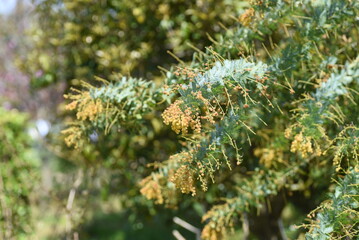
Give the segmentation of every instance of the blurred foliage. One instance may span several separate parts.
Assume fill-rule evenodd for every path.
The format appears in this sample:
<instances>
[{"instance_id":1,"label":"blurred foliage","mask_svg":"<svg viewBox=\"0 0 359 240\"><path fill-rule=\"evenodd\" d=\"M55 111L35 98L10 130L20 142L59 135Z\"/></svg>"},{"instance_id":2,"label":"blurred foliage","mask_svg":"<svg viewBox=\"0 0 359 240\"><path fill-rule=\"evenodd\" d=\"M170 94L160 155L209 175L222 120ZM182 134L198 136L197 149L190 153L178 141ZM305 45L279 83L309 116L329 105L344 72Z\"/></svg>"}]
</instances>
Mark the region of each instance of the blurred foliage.
<instances>
[{"instance_id":1,"label":"blurred foliage","mask_svg":"<svg viewBox=\"0 0 359 240\"><path fill-rule=\"evenodd\" d=\"M29 31L30 40L28 53L20 57L18 62L22 69L32 77L32 84L36 87L46 86L56 81L70 81L74 79L91 79L94 75L111 78L111 74L115 71L136 76L152 76L158 65L167 66L175 61L166 51L172 51L177 55L188 59L191 55L190 47L185 44L194 41L196 46L201 48L210 43L206 34L212 35L220 31L220 22L227 23L232 21L227 15L236 15L239 8L244 2L231 0L211 1L158 0L154 1L145 0L125 1L107 0L34 0L36 16L38 20Z\"/></svg>"},{"instance_id":2,"label":"blurred foliage","mask_svg":"<svg viewBox=\"0 0 359 240\"><path fill-rule=\"evenodd\" d=\"M26 236L32 232L31 215L31 203L35 200L31 198L35 195L33 191L37 189L39 182L39 162L38 157L32 147L30 137L27 133L28 123L27 124L28 117L24 114L14 110L10 111L0 108L0 188L0 239L26 239Z\"/></svg>"}]
</instances>

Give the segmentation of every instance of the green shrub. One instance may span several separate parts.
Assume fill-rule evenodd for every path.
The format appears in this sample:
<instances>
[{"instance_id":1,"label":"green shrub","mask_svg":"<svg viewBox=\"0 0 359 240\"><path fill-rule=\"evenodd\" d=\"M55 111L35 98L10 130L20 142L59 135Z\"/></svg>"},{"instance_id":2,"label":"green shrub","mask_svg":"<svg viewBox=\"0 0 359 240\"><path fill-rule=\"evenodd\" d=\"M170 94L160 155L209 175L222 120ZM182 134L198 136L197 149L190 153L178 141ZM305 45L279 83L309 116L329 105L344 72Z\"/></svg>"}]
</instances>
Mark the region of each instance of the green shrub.
<instances>
[{"instance_id":1,"label":"green shrub","mask_svg":"<svg viewBox=\"0 0 359 240\"><path fill-rule=\"evenodd\" d=\"M32 232L31 219L31 206L34 194L32 191L38 187L39 183L38 167L39 164L37 156L31 147L31 141L30 137L27 133L28 129L27 116L14 110L10 111L0 108L0 186L0 235L1 239L25 239Z\"/></svg>"}]
</instances>

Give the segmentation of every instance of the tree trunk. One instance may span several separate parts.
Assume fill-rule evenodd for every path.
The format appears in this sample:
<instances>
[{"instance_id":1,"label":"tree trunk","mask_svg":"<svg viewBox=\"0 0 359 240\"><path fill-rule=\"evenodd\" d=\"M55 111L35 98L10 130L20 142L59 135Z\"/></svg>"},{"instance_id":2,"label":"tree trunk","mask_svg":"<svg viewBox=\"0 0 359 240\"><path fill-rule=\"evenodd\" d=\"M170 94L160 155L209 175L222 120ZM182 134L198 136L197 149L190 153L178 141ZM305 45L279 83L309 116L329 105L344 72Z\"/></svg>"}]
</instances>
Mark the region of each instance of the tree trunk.
<instances>
[{"instance_id":1,"label":"tree trunk","mask_svg":"<svg viewBox=\"0 0 359 240\"><path fill-rule=\"evenodd\" d=\"M252 236L259 240L287 240L283 227L281 218L281 214L285 204L284 194L280 193L277 196L271 197L267 199L267 204L260 210L259 214L255 212L248 214L244 216L244 225L248 224L247 228L248 230L244 239L250 239L250 236Z\"/></svg>"}]
</instances>

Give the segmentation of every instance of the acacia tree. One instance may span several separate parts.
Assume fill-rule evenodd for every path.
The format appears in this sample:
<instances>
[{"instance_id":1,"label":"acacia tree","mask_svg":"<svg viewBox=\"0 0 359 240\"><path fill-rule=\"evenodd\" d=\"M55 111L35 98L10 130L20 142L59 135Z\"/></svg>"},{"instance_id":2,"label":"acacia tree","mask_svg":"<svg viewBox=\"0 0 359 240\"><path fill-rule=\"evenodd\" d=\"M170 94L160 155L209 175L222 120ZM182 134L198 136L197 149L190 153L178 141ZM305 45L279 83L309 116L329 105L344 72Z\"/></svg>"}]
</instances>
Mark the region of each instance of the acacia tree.
<instances>
[{"instance_id":1,"label":"acacia tree","mask_svg":"<svg viewBox=\"0 0 359 240\"><path fill-rule=\"evenodd\" d=\"M202 204L208 211L203 217L204 227L202 233L202 239L221 239L235 229L242 228L244 238L255 237L261 239L285 239L288 224L282 221L284 208L290 205L302 214L308 214L309 219L302 225L308 239L355 238L358 234L358 183L359 179L358 158L359 149L358 138L359 63L358 52L358 17L359 5L357 1L253 1L251 6L238 19L238 23L231 27L221 36L212 40L212 45L195 53L191 63L181 62L171 70L164 72L164 83L159 88L155 82L123 77L113 82L105 82L100 88L85 83L83 89L67 96L71 101L67 107L76 111L77 119L73 126L64 131L67 144L82 148L86 142L87 136L94 131L105 134L127 133L135 139L153 133L150 137L154 142L161 135L154 120L162 114L163 122L179 135L177 152L165 161L151 163L154 171L139 183L142 195L158 204L164 204L168 207L181 206L180 193L193 195L193 201ZM137 158L126 158L128 162L139 162ZM208 201L205 192L209 193L214 201ZM153 162L148 156L146 162ZM332 180L337 184L332 188ZM168 105L164 111L162 105Z\"/></svg>"},{"instance_id":2,"label":"acacia tree","mask_svg":"<svg viewBox=\"0 0 359 240\"><path fill-rule=\"evenodd\" d=\"M52 122L51 133L47 135L44 147L58 157L56 165L64 166L62 174L67 175L57 184L58 178L53 178L53 188L47 200L49 205L62 208L56 218L64 212L66 216L73 214L65 234L69 236L73 234L69 228L76 229L78 224L88 220L82 214L85 205L100 195L105 196L109 192L126 195L121 201L125 209L132 209L131 213L140 212L137 216L148 216L148 212L154 212L153 204L139 195L138 181L152 171L145 164L157 161L162 162L180 146L175 140L177 136L164 126L160 117L160 108L165 109L166 103L156 107L157 114L153 114L153 106L159 99L157 95L153 102L149 101L146 110L148 122L142 126L137 125L137 129L141 128L141 134L123 128L118 135L113 128L107 128L105 135L95 128L77 132L81 135L76 151L66 148L57 131L72 113L64 112L63 103L55 107L54 98L85 80L93 85L92 76L101 76L116 82L121 76L114 72L119 71L125 75L152 77L159 82L161 73L156 69L158 65L166 67L175 61L174 53L186 61L191 59L193 48L201 48L210 43L207 33L212 36L221 31L221 22L228 26L233 20L228 15L236 15L245 3L236 1L184 1L180 0L156 1L78 0L74 1L60 0L33 0L34 12L26 37L26 52L19 54L16 62L22 71L31 78L30 90L37 96L30 96L35 100L41 91L49 94L40 100L42 108L47 103L51 103L51 111L46 111L46 118ZM91 188L91 194L84 196L76 194L76 206L81 206L81 211L64 209L61 203L66 202L71 185L64 181L72 181L77 170L88 173L83 180L76 193L80 193L92 183L113 180L114 174L117 181L121 182L121 186L115 186L115 181L99 188ZM49 84L56 88L56 93L49 91ZM137 121L142 116L138 114L133 118L128 118ZM131 162L126 159L134 159L139 160ZM87 120L86 114L80 118ZM191 41L194 46L185 44ZM57 231L52 233L56 239ZM167 50L173 52L172 57ZM80 127L75 123L72 127ZM99 199L94 200L97 204Z\"/></svg>"}]
</instances>

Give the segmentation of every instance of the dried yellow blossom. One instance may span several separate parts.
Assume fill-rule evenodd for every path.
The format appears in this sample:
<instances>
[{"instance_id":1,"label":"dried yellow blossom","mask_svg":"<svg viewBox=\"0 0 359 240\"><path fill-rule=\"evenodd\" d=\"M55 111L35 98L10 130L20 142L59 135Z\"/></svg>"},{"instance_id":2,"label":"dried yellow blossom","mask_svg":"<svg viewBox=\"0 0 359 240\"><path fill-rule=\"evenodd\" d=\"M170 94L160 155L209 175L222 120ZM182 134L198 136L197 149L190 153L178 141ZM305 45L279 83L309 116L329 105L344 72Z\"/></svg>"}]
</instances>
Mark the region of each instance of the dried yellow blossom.
<instances>
[{"instance_id":1,"label":"dried yellow blossom","mask_svg":"<svg viewBox=\"0 0 359 240\"><path fill-rule=\"evenodd\" d=\"M318 145L315 150L315 155L319 157L320 156L323 154L321 149Z\"/></svg>"},{"instance_id":2,"label":"dried yellow blossom","mask_svg":"<svg viewBox=\"0 0 359 240\"><path fill-rule=\"evenodd\" d=\"M64 140L66 145L70 147L70 146L74 146L76 149L79 148L82 137L82 130L77 126L72 126L74 127L70 127L62 131L61 133L67 135Z\"/></svg>"},{"instance_id":3,"label":"dried yellow blossom","mask_svg":"<svg viewBox=\"0 0 359 240\"><path fill-rule=\"evenodd\" d=\"M293 141L291 145L291 152L297 152L301 153L304 158L308 156L308 153L313 153L312 143L311 142L311 138L309 137L305 137L301 131L300 133L295 136Z\"/></svg>"},{"instance_id":4,"label":"dried yellow blossom","mask_svg":"<svg viewBox=\"0 0 359 240\"><path fill-rule=\"evenodd\" d=\"M95 117L103 111L103 107L100 99L94 100L92 99L89 93L87 93L88 95L80 102L78 108L80 109L79 110L76 115L78 119L82 120L86 120L87 118L92 121L93 119L94 121Z\"/></svg>"},{"instance_id":5,"label":"dried yellow blossom","mask_svg":"<svg viewBox=\"0 0 359 240\"><path fill-rule=\"evenodd\" d=\"M235 210L230 208L231 202L227 202L227 203L215 206L211 209L202 217L202 221L209 221L205 226L202 231L201 237L205 240L217 240L224 239L227 234L228 234L228 230L232 232L233 232L234 221L233 217L229 217L232 215L227 215L229 213ZM227 214L223 214L223 213L227 213Z\"/></svg>"},{"instance_id":6,"label":"dried yellow blossom","mask_svg":"<svg viewBox=\"0 0 359 240\"><path fill-rule=\"evenodd\" d=\"M192 193L193 197L196 193L195 183L194 172L190 168L188 165L183 165L177 169L171 178L170 181L174 183L177 189L180 189L182 193L189 194L187 193Z\"/></svg>"},{"instance_id":7,"label":"dried yellow blossom","mask_svg":"<svg viewBox=\"0 0 359 240\"><path fill-rule=\"evenodd\" d=\"M195 173L193 169L192 170L189 164L192 162L192 157L190 153L188 152L181 152L183 153L176 154L170 157L170 161L175 161L183 165L181 165L173 172L169 175L169 178L172 183L174 183L176 188L181 190L182 193L192 193L193 197L196 193L195 182Z\"/></svg>"},{"instance_id":8,"label":"dried yellow blossom","mask_svg":"<svg viewBox=\"0 0 359 240\"><path fill-rule=\"evenodd\" d=\"M88 91L84 92L80 92L82 93L78 95L72 95L71 98L74 99L72 102L66 105L66 109L69 110L75 110L77 107L77 113L76 115L78 120L84 120L88 119L91 121L95 119L99 114L103 112L104 108L100 99L93 99Z\"/></svg>"},{"instance_id":9,"label":"dried yellow blossom","mask_svg":"<svg viewBox=\"0 0 359 240\"><path fill-rule=\"evenodd\" d=\"M140 191L142 195L144 195L147 199L151 200L155 200L155 203L158 204L163 204L164 200L161 189L161 187L158 181L159 178L161 178L163 177L158 174L154 174L154 176L151 175L145 178L139 183L141 187L142 187Z\"/></svg>"},{"instance_id":10,"label":"dried yellow blossom","mask_svg":"<svg viewBox=\"0 0 359 240\"><path fill-rule=\"evenodd\" d=\"M267 167L269 167L271 166L273 161L275 157L275 151L272 149L265 148L263 149L257 149L254 151L254 155L258 157L260 157L260 163Z\"/></svg>"},{"instance_id":11,"label":"dried yellow blossom","mask_svg":"<svg viewBox=\"0 0 359 240\"><path fill-rule=\"evenodd\" d=\"M205 240L219 240L223 239L223 235L222 231L218 231L214 228L211 227L210 224L207 224L203 229L201 234L201 238Z\"/></svg>"},{"instance_id":12,"label":"dried yellow blossom","mask_svg":"<svg viewBox=\"0 0 359 240\"><path fill-rule=\"evenodd\" d=\"M288 140L292 135L292 128L290 127L286 129L284 133L284 135Z\"/></svg>"},{"instance_id":13,"label":"dried yellow blossom","mask_svg":"<svg viewBox=\"0 0 359 240\"><path fill-rule=\"evenodd\" d=\"M257 148L254 150L254 154L255 156L260 158L260 163L264 165L265 167L269 168L276 162L283 162L283 151L279 149L263 148Z\"/></svg>"},{"instance_id":14,"label":"dried yellow blossom","mask_svg":"<svg viewBox=\"0 0 359 240\"><path fill-rule=\"evenodd\" d=\"M71 103L67 104L65 108L67 110L71 110L69 111L76 109L78 102L79 101L72 101Z\"/></svg>"},{"instance_id":15,"label":"dried yellow blossom","mask_svg":"<svg viewBox=\"0 0 359 240\"><path fill-rule=\"evenodd\" d=\"M76 115L78 119L82 120L86 120L87 118L92 121L93 120L103 111L103 107L101 102L100 100L96 100L90 102L80 111Z\"/></svg>"},{"instance_id":16,"label":"dried yellow blossom","mask_svg":"<svg viewBox=\"0 0 359 240\"><path fill-rule=\"evenodd\" d=\"M101 100L97 99L93 99L88 91L81 92L78 90L79 94L73 95L65 95L64 97L72 100L73 101L66 105L67 110L77 110L77 119L84 120L88 119L91 121L95 119L104 109ZM78 149L82 143L83 135L83 131L78 124L68 128L62 131L62 135L63 134L67 135L64 140L67 146L73 146Z\"/></svg>"},{"instance_id":17,"label":"dried yellow blossom","mask_svg":"<svg viewBox=\"0 0 359 240\"><path fill-rule=\"evenodd\" d=\"M249 26L251 22L255 12L256 11L252 8L247 9L239 18L239 21L245 26Z\"/></svg>"},{"instance_id":18,"label":"dried yellow blossom","mask_svg":"<svg viewBox=\"0 0 359 240\"><path fill-rule=\"evenodd\" d=\"M184 134L187 134L189 128L192 128L195 132L199 133L201 130L201 126L200 119L188 108L184 111L180 108L180 105L184 102L181 100L177 100L172 104L163 112L162 116L166 125L171 125L171 127L178 135L181 131L183 135Z\"/></svg>"}]
</instances>

